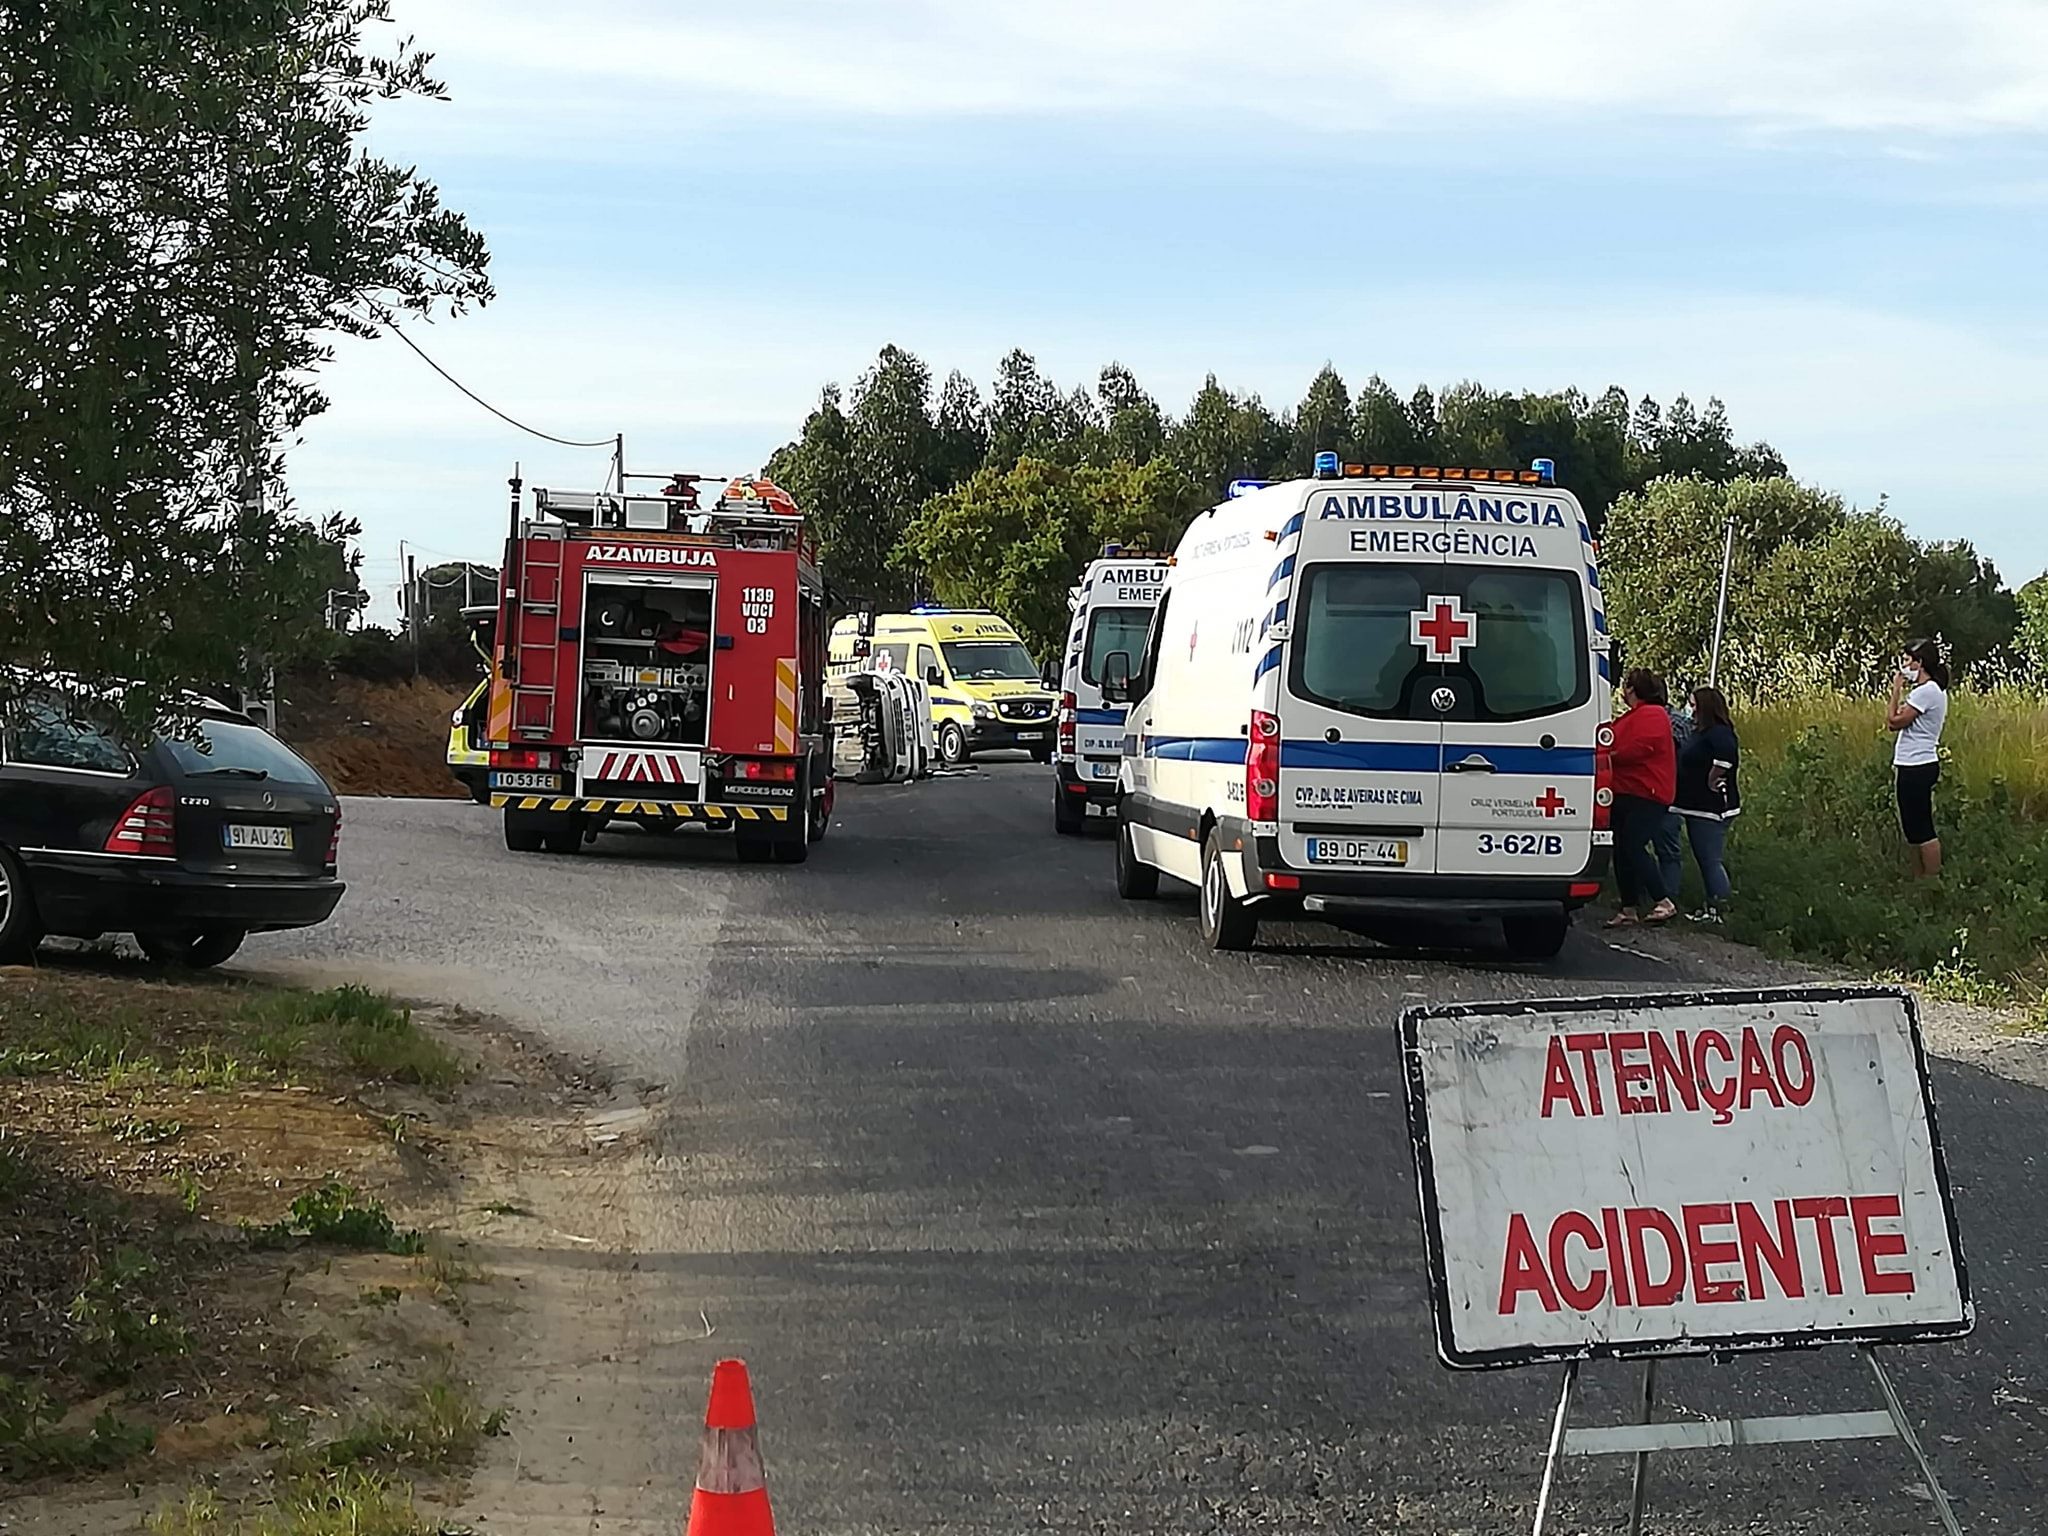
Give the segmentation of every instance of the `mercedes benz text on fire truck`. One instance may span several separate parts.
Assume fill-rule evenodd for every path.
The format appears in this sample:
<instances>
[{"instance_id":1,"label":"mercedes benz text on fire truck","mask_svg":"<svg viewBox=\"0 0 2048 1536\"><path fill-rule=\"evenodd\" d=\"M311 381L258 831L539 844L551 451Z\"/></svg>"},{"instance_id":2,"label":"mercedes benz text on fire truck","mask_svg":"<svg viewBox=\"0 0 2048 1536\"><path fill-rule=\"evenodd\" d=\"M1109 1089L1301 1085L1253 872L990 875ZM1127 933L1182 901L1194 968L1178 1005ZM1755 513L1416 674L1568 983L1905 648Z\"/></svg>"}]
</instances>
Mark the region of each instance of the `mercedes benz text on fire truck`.
<instances>
[{"instance_id":1,"label":"mercedes benz text on fire truck","mask_svg":"<svg viewBox=\"0 0 2048 1536\"><path fill-rule=\"evenodd\" d=\"M1384 912L1499 919L1514 953L1547 957L1563 944L1571 911L1597 894L1610 846L1608 645L1590 534L1583 512L1542 459L1527 472L1348 464L1322 453L1313 479L1232 487L1239 493L1194 520L1178 546L1140 664L1107 655L1104 695L1128 700L1117 860L1118 890L1128 898L1150 895L1161 872L1198 885L1203 936L1215 948L1248 947L1262 916L1310 913L1340 919Z\"/></svg>"},{"instance_id":2,"label":"mercedes benz text on fire truck","mask_svg":"<svg viewBox=\"0 0 2048 1536\"><path fill-rule=\"evenodd\" d=\"M1104 702L1101 693L1103 659L1112 654L1140 655L1168 568L1164 556L1124 551L1114 545L1105 547L1102 558L1088 564L1071 598L1072 616L1063 654L1055 761L1054 825L1063 835L1081 832L1089 815L1114 814L1124 731L1125 708Z\"/></svg>"},{"instance_id":3,"label":"mercedes benz text on fire truck","mask_svg":"<svg viewBox=\"0 0 2048 1536\"><path fill-rule=\"evenodd\" d=\"M489 719L491 804L502 808L508 848L571 853L615 819L667 831L691 821L734 833L741 860L800 862L828 826L833 794L824 694L827 625L824 587L802 515L787 495L765 479L734 479L708 508L700 507L696 477L677 475L654 495L534 491L532 515L522 516L519 479L513 478L513 529L504 566Z\"/></svg>"}]
</instances>

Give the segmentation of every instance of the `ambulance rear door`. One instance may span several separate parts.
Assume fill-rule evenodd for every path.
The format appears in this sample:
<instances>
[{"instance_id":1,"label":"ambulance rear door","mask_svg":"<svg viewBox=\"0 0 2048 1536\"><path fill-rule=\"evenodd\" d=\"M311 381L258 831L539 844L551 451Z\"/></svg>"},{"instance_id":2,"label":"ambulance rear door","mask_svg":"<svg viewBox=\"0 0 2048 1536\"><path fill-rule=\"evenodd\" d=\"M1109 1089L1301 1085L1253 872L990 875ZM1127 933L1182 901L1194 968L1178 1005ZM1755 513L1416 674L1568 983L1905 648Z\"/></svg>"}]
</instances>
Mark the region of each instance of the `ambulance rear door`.
<instances>
[{"instance_id":1,"label":"ambulance rear door","mask_svg":"<svg viewBox=\"0 0 2048 1536\"><path fill-rule=\"evenodd\" d=\"M1076 775L1085 781L1112 783L1117 777L1124 739L1125 706L1106 704L1101 695L1103 665L1108 656L1120 651L1133 660L1143 655L1149 626L1168 572L1165 564L1112 561L1092 566L1084 585L1078 635L1079 662L1073 681L1076 712Z\"/></svg>"},{"instance_id":2,"label":"ambulance rear door","mask_svg":"<svg viewBox=\"0 0 2048 1536\"><path fill-rule=\"evenodd\" d=\"M1395 555L1374 548L1373 525L1353 520L1361 495L1352 487L1311 491L1300 525L1280 534L1262 630L1280 629L1287 641L1266 651L1257 666L1285 669L1277 707L1280 719L1279 842L1282 857L1290 866L1395 876L1436 872L1443 720L1436 688L1441 669L1423 662L1413 641L1413 616L1442 585L1443 561L1422 539L1405 543Z\"/></svg>"},{"instance_id":3,"label":"ambulance rear door","mask_svg":"<svg viewBox=\"0 0 2048 1536\"><path fill-rule=\"evenodd\" d=\"M1437 863L1438 873L1555 879L1579 874L1589 864L1593 838L1596 738L1606 713L1593 647L1588 559L1577 504L1562 492L1517 489L1490 494L1475 486L1466 497L1479 521L1446 524L1446 579L1417 624L1426 627L1447 693Z\"/></svg>"}]
</instances>

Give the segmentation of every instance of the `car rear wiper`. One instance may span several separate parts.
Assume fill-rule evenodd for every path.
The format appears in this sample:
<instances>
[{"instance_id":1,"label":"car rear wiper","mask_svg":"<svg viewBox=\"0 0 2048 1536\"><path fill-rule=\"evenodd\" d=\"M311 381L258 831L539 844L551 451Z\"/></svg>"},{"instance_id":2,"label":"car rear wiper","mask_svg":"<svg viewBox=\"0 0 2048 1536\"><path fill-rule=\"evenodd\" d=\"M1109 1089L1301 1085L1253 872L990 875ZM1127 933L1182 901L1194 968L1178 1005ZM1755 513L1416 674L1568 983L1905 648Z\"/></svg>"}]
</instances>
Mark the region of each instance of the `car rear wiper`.
<instances>
[{"instance_id":1,"label":"car rear wiper","mask_svg":"<svg viewBox=\"0 0 2048 1536\"><path fill-rule=\"evenodd\" d=\"M235 777L254 781L267 780L270 776L267 770L255 768L228 766L193 771L188 777L198 778L209 777Z\"/></svg>"}]
</instances>

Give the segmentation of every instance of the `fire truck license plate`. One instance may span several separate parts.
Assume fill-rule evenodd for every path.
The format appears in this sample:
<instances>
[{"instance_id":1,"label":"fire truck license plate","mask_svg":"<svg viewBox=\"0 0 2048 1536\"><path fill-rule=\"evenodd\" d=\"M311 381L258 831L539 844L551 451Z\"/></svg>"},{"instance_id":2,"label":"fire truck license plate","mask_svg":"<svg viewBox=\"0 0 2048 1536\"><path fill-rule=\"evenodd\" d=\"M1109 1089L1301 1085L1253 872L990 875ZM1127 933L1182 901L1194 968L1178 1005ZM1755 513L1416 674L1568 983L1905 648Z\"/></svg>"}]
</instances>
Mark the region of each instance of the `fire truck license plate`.
<instances>
[{"instance_id":1,"label":"fire truck license plate","mask_svg":"<svg viewBox=\"0 0 2048 1536\"><path fill-rule=\"evenodd\" d=\"M290 852L294 847L291 827L239 824L227 824L221 829L225 848L239 850L252 849Z\"/></svg>"},{"instance_id":2,"label":"fire truck license plate","mask_svg":"<svg viewBox=\"0 0 2048 1536\"><path fill-rule=\"evenodd\" d=\"M562 780L560 775L547 772L528 772L506 771L491 773L491 785L492 789L555 792L561 788Z\"/></svg>"}]
</instances>

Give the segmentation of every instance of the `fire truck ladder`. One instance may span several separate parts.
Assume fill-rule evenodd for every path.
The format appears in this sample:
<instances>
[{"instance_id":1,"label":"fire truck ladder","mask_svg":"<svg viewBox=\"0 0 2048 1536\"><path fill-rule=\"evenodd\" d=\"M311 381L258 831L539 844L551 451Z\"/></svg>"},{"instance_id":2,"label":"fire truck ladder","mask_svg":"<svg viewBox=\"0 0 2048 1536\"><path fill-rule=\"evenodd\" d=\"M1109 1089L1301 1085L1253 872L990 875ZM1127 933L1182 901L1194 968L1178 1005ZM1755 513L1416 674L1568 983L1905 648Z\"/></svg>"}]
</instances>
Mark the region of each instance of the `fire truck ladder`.
<instances>
[{"instance_id":1,"label":"fire truck ladder","mask_svg":"<svg viewBox=\"0 0 2048 1536\"><path fill-rule=\"evenodd\" d=\"M533 526L522 544L521 564L514 593L512 649L513 671L513 731L518 736L548 738L554 734L561 594L565 545L559 531Z\"/></svg>"}]
</instances>

